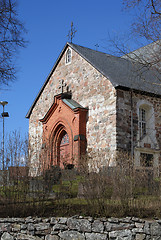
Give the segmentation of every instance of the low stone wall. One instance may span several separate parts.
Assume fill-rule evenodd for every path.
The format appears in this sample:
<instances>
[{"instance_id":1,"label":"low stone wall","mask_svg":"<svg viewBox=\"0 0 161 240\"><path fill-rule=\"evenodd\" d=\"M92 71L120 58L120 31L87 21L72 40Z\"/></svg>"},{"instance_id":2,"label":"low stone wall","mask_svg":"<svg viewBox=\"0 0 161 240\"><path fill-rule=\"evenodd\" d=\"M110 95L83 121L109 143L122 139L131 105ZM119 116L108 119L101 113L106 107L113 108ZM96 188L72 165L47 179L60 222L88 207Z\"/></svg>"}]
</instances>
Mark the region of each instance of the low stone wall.
<instances>
[{"instance_id":1,"label":"low stone wall","mask_svg":"<svg viewBox=\"0 0 161 240\"><path fill-rule=\"evenodd\" d=\"M85 218L83 217L75 217L77 216L69 218L57 218L53 217L44 219L40 218L33 218L29 217L25 218L6 218L0 219L0 232L1 240L60 240L62 239L67 240L123 240L161 240L161 220L151 221L146 221L141 219L128 217L120 219L114 218L108 218L94 219L90 217Z\"/></svg>"}]
</instances>

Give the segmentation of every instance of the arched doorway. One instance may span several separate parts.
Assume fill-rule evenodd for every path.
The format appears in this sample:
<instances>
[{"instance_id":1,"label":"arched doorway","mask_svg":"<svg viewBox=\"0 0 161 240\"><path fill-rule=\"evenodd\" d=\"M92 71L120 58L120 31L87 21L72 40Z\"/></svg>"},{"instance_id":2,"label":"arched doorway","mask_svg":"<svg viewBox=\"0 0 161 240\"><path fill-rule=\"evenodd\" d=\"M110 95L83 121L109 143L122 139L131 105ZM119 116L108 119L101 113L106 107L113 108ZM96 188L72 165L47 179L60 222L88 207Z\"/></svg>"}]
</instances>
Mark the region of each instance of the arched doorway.
<instances>
[{"instance_id":1,"label":"arched doorway","mask_svg":"<svg viewBox=\"0 0 161 240\"><path fill-rule=\"evenodd\" d=\"M43 160L50 166L59 166L62 168L66 168L70 169L74 167L78 167L80 163L80 158L86 151L86 115L88 110L75 101L67 94L60 94L54 97L54 102L46 114L43 119L39 120L43 123L43 142L46 147L47 157Z\"/></svg>"},{"instance_id":2,"label":"arched doorway","mask_svg":"<svg viewBox=\"0 0 161 240\"><path fill-rule=\"evenodd\" d=\"M70 149L69 137L66 131L64 130L63 130L60 135L58 141L57 147L58 157L57 161L61 169L62 168L66 168L68 164L72 163L71 162Z\"/></svg>"},{"instance_id":3,"label":"arched doorway","mask_svg":"<svg viewBox=\"0 0 161 240\"><path fill-rule=\"evenodd\" d=\"M71 167L72 163L72 142L71 135L68 133L66 127L61 124L59 125L58 125L53 134L52 149L52 164L55 165L59 166L61 169L68 168L69 164Z\"/></svg>"}]
</instances>

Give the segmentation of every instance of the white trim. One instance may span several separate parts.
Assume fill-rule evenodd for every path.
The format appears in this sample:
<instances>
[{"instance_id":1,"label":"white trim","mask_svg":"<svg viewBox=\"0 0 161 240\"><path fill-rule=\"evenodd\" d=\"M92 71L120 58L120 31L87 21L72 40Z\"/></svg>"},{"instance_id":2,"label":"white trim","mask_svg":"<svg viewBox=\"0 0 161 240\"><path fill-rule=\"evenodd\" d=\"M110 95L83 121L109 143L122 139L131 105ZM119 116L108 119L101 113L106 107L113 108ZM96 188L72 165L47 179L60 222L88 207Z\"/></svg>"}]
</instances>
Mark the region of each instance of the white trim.
<instances>
[{"instance_id":1,"label":"white trim","mask_svg":"<svg viewBox=\"0 0 161 240\"><path fill-rule=\"evenodd\" d=\"M149 101L145 100L139 100L137 103L137 109L141 108L139 107L143 105L148 106L153 108L152 102L151 104Z\"/></svg>"},{"instance_id":2,"label":"white trim","mask_svg":"<svg viewBox=\"0 0 161 240\"><path fill-rule=\"evenodd\" d=\"M161 151L161 150L154 149L150 148L135 148L134 151L134 165L136 169L150 169L152 170L153 168L155 176L158 176L159 174L159 159ZM141 153L152 154L153 156L153 166L151 167L145 167L141 166L140 161L140 155Z\"/></svg>"},{"instance_id":3,"label":"white trim","mask_svg":"<svg viewBox=\"0 0 161 240\"><path fill-rule=\"evenodd\" d=\"M65 55L65 65L71 64L72 60L72 49L70 47L66 50ZM68 58L67 55L70 50L70 61L67 61Z\"/></svg>"},{"instance_id":4,"label":"white trim","mask_svg":"<svg viewBox=\"0 0 161 240\"><path fill-rule=\"evenodd\" d=\"M159 149L159 148L156 137L155 120L155 114L153 104L146 100L141 100L137 102L137 107L138 125L137 142L137 147L145 148L144 147L144 143L148 143L151 144L151 148L154 149ZM140 137L139 124L140 121L139 116L139 109L143 108L146 112L146 135L142 137Z\"/></svg>"}]
</instances>

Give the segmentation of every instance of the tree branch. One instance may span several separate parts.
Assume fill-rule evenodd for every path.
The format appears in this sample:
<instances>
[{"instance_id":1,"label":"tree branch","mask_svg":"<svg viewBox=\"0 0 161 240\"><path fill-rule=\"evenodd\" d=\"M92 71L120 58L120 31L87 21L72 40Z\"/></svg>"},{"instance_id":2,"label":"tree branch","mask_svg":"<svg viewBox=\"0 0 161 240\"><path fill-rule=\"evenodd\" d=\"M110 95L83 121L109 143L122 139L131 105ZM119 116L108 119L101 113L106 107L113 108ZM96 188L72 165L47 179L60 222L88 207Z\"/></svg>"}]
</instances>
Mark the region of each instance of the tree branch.
<instances>
[{"instance_id":1,"label":"tree branch","mask_svg":"<svg viewBox=\"0 0 161 240\"><path fill-rule=\"evenodd\" d=\"M151 5L154 11L155 12L151 14L156 14L161 16L161 12L158 12L156 9L154 2L154 0L151 0Z\"/></svg>"}]
</instances>

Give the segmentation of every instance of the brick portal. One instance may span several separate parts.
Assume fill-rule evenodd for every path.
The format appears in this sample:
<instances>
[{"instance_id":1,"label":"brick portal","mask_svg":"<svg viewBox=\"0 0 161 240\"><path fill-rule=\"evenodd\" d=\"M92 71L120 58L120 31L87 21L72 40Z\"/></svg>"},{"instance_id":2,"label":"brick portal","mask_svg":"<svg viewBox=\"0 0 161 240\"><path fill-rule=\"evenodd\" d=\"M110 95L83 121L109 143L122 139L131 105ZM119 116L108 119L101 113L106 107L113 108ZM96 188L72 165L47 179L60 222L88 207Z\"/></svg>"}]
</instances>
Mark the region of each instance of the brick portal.
<instances>
[{"instance_id":1,"label":"brick portal","mask_svg":"<svg viewBox=\"0 0 161 240\"><path fill-rule=\"evenodd\" d=\"M43 123L43 147L41 155L42 162L43 168L47 168L53 165L58 166L61 168L67 168L73 166L77 167L81 164L80 161L81 156L85 154L86 150L86 117L88 109L84 108L80 104L73 100L70 93L63 93L54 97L54 102L46 114L43 119L39 120Z\"/></svg>"}]
</instances>

